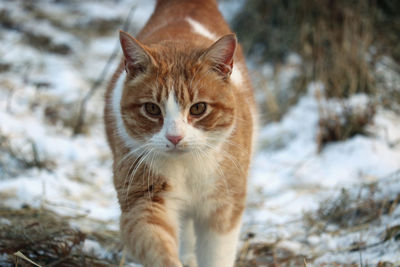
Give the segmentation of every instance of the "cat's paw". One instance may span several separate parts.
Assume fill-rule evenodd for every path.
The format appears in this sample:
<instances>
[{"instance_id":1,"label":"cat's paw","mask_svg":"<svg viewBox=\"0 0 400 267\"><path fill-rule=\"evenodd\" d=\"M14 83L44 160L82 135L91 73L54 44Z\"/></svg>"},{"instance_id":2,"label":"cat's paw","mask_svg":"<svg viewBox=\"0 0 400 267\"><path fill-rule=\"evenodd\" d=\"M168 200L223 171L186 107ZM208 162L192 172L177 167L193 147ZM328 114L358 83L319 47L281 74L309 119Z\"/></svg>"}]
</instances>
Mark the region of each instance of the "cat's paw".
<instances>
[{"instance_id":1,"label":"cat's paw","mask_svg":"<svg viewBox=\"0 0 400 267\"><path fill-rule=\"evenodd\" d=\"M182 260L183 264L183 267L195 267L199 266L197 264L196 256L193 254L190 254L183 256Z\"/></svg>"}]
</instances>

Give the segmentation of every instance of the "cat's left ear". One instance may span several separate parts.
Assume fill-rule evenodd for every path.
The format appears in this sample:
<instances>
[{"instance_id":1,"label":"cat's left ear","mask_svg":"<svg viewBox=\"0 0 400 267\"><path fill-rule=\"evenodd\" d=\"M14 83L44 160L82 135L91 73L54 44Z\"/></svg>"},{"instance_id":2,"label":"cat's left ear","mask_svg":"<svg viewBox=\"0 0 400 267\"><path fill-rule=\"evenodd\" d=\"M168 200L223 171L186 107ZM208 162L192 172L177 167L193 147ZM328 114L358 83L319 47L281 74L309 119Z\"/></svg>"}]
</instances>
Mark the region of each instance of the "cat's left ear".
<instances>
[{"instance_id":1,"label":"cat's left ear","mask_svg":"<svg viewBox=\"0 0 400 267\"><path fill-rule=\"evenodd\" d=\"M237 39L235 34L227 34L222 37L207 49L204 55L206 59L210 61L214 70L221 74L225 80L231 75L233 66L233 58L236 50L237 44Z\"/></svg>"}]
</instances>

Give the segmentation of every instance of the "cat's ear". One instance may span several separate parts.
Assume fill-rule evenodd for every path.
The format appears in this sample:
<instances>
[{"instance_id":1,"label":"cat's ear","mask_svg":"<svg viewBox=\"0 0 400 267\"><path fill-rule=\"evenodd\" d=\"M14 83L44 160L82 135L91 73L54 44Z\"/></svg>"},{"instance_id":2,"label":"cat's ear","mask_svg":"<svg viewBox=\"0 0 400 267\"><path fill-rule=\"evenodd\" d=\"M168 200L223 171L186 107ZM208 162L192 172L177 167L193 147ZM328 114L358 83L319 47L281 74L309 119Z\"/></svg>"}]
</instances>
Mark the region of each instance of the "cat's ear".
<instances>
[{"instance_id":1,"label":"cat's ear","mask_svg":"<svg viewBox=\"0 0 400 267\"><path fill-rule=\"evenodd\" d=\"M204 55L211 63L213 68L225 78L225 79L229 77L232 72L233 64L233 59L236 49L237 43L236 34L227 34L222 37L207 49Z\"/></svg>"},{"instance_id":2,"label":"cat's ear","mask_svg":"<svg viewBox=\"0 0 400 267\"><path fill-rule=\"evenodd\" d=\"M120 41L124 56L125 60L125 69L128 74L132 76L135 76L140 73L146 70L149 65L152 61L152 57L146 49L141 43L126 32L120 31Z\"/></svg>"}]
</instances>

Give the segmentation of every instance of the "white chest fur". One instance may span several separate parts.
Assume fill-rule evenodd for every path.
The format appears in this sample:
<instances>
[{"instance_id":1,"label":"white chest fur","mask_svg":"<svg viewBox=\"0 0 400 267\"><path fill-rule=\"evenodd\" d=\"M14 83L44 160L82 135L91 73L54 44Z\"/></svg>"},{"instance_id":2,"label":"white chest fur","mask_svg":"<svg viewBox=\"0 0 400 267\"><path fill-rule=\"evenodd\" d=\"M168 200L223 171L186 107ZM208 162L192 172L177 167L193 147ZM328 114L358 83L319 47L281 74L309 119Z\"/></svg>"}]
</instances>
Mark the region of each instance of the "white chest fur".
<instances>
[{"instance_id":1,"label":"white chest fur","mask_svg":"<svg viewBox=\"0 0 400 267\"><path fill-rule=\"evenodd\" d=\"M172 188L172 192L170 194L171 199L173 199L177 209L182 212L188 214L193 213L195 210L197 215L206 215L207 211L208 211L207 204L209 202L208 197L215 189L215 184L219 177L218 164L219 160L216 155L211 155L207 158L203 158L201 160L191 156L178 158L170 161L159 168L160 174L166 177Z\"/></svg>"}]
</instances>

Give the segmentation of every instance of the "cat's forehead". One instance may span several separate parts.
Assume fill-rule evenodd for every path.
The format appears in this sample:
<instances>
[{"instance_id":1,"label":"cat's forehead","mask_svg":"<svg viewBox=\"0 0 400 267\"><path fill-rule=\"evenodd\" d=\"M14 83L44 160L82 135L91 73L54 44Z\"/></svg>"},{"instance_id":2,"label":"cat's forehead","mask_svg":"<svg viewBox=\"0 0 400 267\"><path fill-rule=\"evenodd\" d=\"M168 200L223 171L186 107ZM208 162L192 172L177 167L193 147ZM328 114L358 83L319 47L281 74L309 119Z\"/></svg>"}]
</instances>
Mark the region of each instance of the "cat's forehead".
<instances>
[{"instance_id":1,"label":"cat's forehead","mask_svg":"<svg viewBox=\"0 0 400 267\"><path fill-rule=\"evenodd\" d=\"M151 47L150 53L154 60L153 64L145 75L141 79L133 80L130 84L133 90L138 90L134 88L141 88L139 94L131 95L137 102L143 95L147 98L150 96L156 103L166 103L170 95L174 95L177 103L181 106L186 106L192 104L196 101L200 101L213 100L213 102L219 102L223 97L226 85L210 67L200 59L204 50L195 50L183 47L175 46L177 47L161 45L163 46Z\"/></svg>"},{"instance_id":2,"label":"cat's forehead","mask_svg":"<svg viewBox=\"0 0 400 267\"><path fill-rule=\"evenodd\" d=\"M164 42L160 44L149 47L149 51L157 63L161 63L178 66L177 67L196 64L198 63L202 55L207 47L201 48L194 47L184 43L178 42L168 41L170 42Z\"/></svg>"},{"instance_id":3,"label":"cat's forehead","mask_svg":"<svg viewBox=\"0 0 400 267\"><path fill-rule=\"evenodd\" d=\"M197 97L198 97L202 87L204 86L204 81L201 81L201 77L204 77L202 67L191 62L183 61L168 62L164 59L153 71L151 74L151 82L154 95L158 102L166 101L171 94L175 96L176 100L181 104L193 101Z\"/></svg>"},{"instance_id":4,"label":"cat's forehead","mask_svg":"<svg viewBox=\"0 0 400 267\"><path fill-rule=\"evenodd\" d=\"M169 75L160 79L154 84L153 89L154 95L158 102L163 102L167 104L173 99L173 101L178 103L181 105L192 102L198 95L198 91L194 89L192 84L186 79L182 79L182 77L176 77Z\"/></svg>"}]
</instances>

